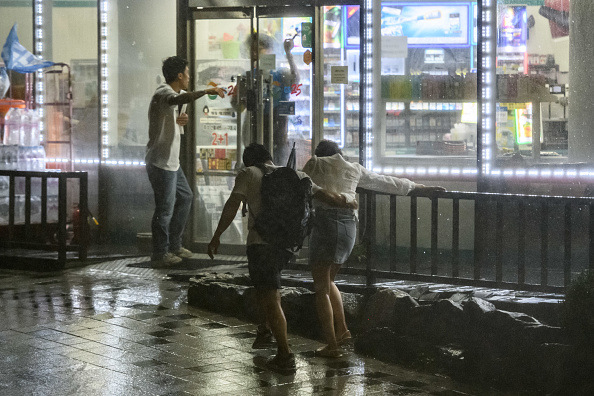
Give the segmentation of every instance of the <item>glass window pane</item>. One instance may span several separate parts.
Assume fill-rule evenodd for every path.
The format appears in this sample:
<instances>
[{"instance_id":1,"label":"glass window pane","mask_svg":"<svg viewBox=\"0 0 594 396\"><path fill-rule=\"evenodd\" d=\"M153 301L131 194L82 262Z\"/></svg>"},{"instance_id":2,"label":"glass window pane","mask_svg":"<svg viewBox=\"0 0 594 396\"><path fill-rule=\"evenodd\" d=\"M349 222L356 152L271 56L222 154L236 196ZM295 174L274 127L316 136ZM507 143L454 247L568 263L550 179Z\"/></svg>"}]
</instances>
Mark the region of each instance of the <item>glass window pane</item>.
<instances>
[{"instance_id":1,"label":"glass window pane","mask_svg":"<svg viewBox=\"0 0 594 396\"><path fill-rule=\"evenodd\" d=\"M323 119L323 129L322 138L337 142L349 159L354 160L358 157L359 145L359 64L360 44L359 23L360 5L347 5L345 6L327 6L323 8L324 84ZM347 67L347 81L332 81L332 77L339 71L334 67Z\"/></svg>"},{"instance_id":2,"label":"glass window pane","mask_svg":"<svg viewBox=\"0 0 594 396\"><path fill-rule=\"evenodd\" d=\"M528 165L542 161L559 163L566 161L568 149L567 108L564 104L569 76L569 41L568 18L562 19L562 12L562 2L549 2L544 6L508 5L498 4L497 71L497 118L496 145L497 155L504 159L508 158L516 165Z\"/></svg>"},{"instance_id":3,"label":"glass window pane","mask_svg":"<svg viewBox=\"0 0 594 396\"><path fill-rule=\"evenodd\" d=\"M311 128L312 124L311 109L311 76L312 64L305 63L303 54L309 49L302 45L302 23L312 23L312 17L284 17L282 18L259 18L260 31L258 35L261 43L265 40L270 42L266 49L260 47L260 69L265 75L269 72L272 77L270 87L267 91L267 99L273 103L273 110L271 115L268 104L264 106L263 113L264 144L267 145L266 139L272 122L273 161L278 165L286 165L293 143L296 150L296 165L298 169L302 168L310 157L311 153ZM293 39L293 47L288 55L285 50L285 40ZM271 55L274 59L274 64L266 67L266 59L271 59Z\"/></svg>"},{"instance_id":4,"label":"glass window pane","mask_svg":"<svg viewBox=\"0 0 594 396\"><path fill-rule=\"evenodd\" d=\"M190 105L194 107L193 120L196 137L197 193L194 216L194 231L193 240L199 242L208 242L212 236L220 218L225 201L229 198L234 182L237 157L237 144L238 128L250 129L244 105L238 104L237 82L250 68L249 51L246 47L246 41L251 29L251 19L201 19L195 21L195 35L193 43L195 55L194 72L195 78L191 85L191 90L203 90L213 86L224 87L227 92L225 98L207 95L200 98ZM245 244L247 233L247 217L242 217L240 209L229 228L221 237L221 243Z\"/></svg>"},{"instance_id":5,"label":"glass window pane","mask_svg":"<svg viewBox=\"0 0 594 396\"><path fill-rule=\"evenodd\" d=\"M16 22L19 42L30 51L33 52L33 14L32 1L23 1L17 2L13 1L4 3L0 2L0 45L4 45L5 41L13 26ZM11 85L5 96L8 98L25 100L25 75L8 71ZM0 66L4 64L0 57Z\"/></svg>"},{"instance_id":6,"label":"glass window pane","mask_svg":"<svg viewBox=\"0 0 594 396\"><path fill-rule=\"evenodd\" d=\"M97 30L97 2L78 2L68 6L55 6L45 11L45 30L50 33L45 35L44 46L44 57L58 63L65 63L68 67L51 67L44 73L45 101L48 105L44 107L46 142L45 146L48 159L48 167L67 169L72 169L65 163L55 161L59 159L70 159L71 139L73 149L72 160L89 162L98 159L98 121ZM72 118L68 97L68 83L72 90ZM76 37L76 40L64 39L67 37ZM57 141L63 143L50 143L46 141ZM62 85L60 89L55 88Z\"/></svg>"},{"instance_id":7,"label":"glass window pane","mask_svg":"<svg viewBox=\"0 0 594 396\"><path fill-rule=\"evenodd\" d=\"M156 88L163 80L161 69L163 59L176 54L176 0L133 1L129 0L109 1L107 28L107 75L105 83L107 105L103 110L108 112L106 134L103 139L103 146L108 158L113 159L136 160L143 161L148 137L148 119L147 115L148 105Z\"/></svg>"},{"instance_id":8,"label":"glass window pane","mask_svg":"<svg viewBox=\"0 0 594 396\"><path fill-rule=\"evenodd\" d=\"M381 76L381 92L382 104L377 113L382 118L381 129L374 137L377 162L402 166L421 163L411 158L423 159L422 166L474 167L476 157L477 121L476 35L473 28L476 24L476 15L473 3L386 2L381 5L381 64L374 67Z\"/></svg>"}]
</instances>

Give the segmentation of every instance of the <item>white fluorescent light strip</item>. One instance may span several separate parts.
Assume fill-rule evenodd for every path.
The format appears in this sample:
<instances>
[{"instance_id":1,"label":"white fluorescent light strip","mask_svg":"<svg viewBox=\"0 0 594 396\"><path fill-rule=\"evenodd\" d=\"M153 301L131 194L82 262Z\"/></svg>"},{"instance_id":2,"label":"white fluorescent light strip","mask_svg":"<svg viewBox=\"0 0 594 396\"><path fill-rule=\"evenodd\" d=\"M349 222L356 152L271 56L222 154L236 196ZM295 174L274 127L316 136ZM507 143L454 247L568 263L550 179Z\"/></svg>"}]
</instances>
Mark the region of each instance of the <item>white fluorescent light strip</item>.
<instances>
[{"instance_id":1,"label":"white fluorescent light strip","mask_svg":"<svg viewBox=\"0 0 594 396\"><path fill-rule=\"evenodd\" d=\"M100 59L101 59L100 85L101 89L101 120L102 142L103 148L101 152L103 160L109 158L110 151L107 147L109 144L109 111L108 107L109 101L109 83L107 79L108 74L108 29L107 25L108 21L108 17L109 1L103 0L100 3L100 27L99 29L101 37L100 43L101 53Z\"/></svg>"},{"instance_id":2,"label":"white fluorescent light strip","mask_svg":"<svg viewBox=\"0 0 594 396\"><path fill-rule=\"evenodd\" d=\"M364 107L364 117L363 124L365 129L366 145L365 150L366 156L366 163L363 165L368 169L373 168L372 141L373 119L372 120L373 108L373 73L372 62L373 12L373 0L365 0L365 13L364 17L365 25L365 33L366 40L363 41L362 55L364 58L364 65L365 83L362 89L362 93L364 89L367 102Z\"/></svg>"},{"instance_id":3,"label":"white fluorescent light strip","mask_svg":"<svg viewBox=\"0 0 594 396\"><path fill-rule=\"evenodd\" d=\"M492 105L494 88L494 82L492 76L494 66L491 58L496 47L491 42L491 19L491 11L492 4L490 0L482 0L482 43L482 55L479 61L481 63L483 72L482 77L483 86L481 91L482 97L482 104L481 109L483 118L481 123L483 136L482 139L483 148L481 152L483 161L482 170L484 175L490 175L499 176L502 172L499 170L491 170L492 165L491 162L493 156L492 137L493 132L491 124L493 120ZM504 176L511 176L515 173L510 170L504 170Z\"/></svg>"},{"instance_id":4,"label":"white fluorescent light strip","mask_svg":"<svg viewBox=\"0 0 594 396\"><path fill-rule=\"evenodd\" d=\"M35 55L43 58L43 40L44 36L43 31L43 0L35 0L34 7L34 17L35 25L34 29L35 33L34 42L34 47L36 51ZM42 71L40 70L35 73L36 85L36 93L35 100L37 104L42 105L45 103L45 96L43 80L44 75ZM45 140L45 123L40 123L39 128L41 142ZM43 119L44 113L41 107L38 110L40 119Z\"/></svg>"}]
</instances>

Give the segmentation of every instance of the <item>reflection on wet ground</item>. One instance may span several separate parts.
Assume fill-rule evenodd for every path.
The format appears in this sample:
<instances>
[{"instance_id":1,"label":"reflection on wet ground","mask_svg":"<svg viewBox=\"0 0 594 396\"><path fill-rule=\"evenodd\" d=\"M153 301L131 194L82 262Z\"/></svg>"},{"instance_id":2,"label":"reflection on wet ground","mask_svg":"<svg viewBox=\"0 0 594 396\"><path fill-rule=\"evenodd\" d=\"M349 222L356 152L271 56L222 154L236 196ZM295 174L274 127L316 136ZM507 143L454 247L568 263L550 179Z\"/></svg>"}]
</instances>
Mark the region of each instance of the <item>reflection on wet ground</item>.
<instances>
[{"instance_id":1,"label":"reflection on wet ground","mask_svg":"<svg viewBox=\"0 0 594 396\"><path fill-rule=\"evenodd\" d=\"M268 370L263 364L274 350L251 350L256 328L254 324L187 306L187 285L183 275L169 278L167 269L131 268L126 266L140 259L127 259L86 266L54 273L37 273L0 269L0 347L2 351L0 362L0 395L336 395L432 395L497 394L464 386L441 376L416 372L361 356L351 351L340 359L327 359L314 356L313 351L323 344L290 334L290 342L297 357L297 371L290 376ZM240 264L215 269L234 272L246 271Z\"/></svg>"}]
</instances>

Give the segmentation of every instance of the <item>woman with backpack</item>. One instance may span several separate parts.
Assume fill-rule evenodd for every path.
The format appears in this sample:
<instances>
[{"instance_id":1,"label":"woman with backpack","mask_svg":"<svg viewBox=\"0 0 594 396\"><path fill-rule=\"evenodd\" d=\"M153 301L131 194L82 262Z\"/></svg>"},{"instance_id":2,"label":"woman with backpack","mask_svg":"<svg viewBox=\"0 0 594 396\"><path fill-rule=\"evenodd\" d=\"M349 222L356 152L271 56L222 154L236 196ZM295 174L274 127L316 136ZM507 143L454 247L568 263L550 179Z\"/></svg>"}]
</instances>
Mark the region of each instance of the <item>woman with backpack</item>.
<instances>
[{"instance_id":1,"label":"woman with backpack","mask_svg":"<svg viewBox=\"0 0 594 396\"><path fill-rule=\"evenodd\" d=\"M319 356L335 358L342 356L341 346L351 341L351 334L346 324L341 294L335 284L334 279L341 266L348 258L355 244L356 230L356 210L331 207L314 198L315 217L309 247L313 281L316 294L316 308L327 345L315 352ZM407 195L412 191L427 193L445 191L442 187L425 186L406 179L381 175L368 170L358 163L352 163L345 160L337 143L324 139L318 145L312 158L305 164L303 171L308 174L314 183L329 191L346 196L350 200L355 200L356 188L359 187L392 194Z\"/></svg>"}]
</instances>

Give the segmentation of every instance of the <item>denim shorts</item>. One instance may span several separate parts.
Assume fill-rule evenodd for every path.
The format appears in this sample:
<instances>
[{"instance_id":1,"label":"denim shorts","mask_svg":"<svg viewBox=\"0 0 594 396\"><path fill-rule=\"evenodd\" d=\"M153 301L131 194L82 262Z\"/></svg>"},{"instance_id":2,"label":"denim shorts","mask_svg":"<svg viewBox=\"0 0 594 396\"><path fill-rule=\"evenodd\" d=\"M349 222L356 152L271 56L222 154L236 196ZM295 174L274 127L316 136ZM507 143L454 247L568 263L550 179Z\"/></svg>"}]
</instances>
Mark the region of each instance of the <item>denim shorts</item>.
<instances>
[{"instance_id":1,"label":"denim shorts","mask_svg":"<svg viewBox=\"0 0 594 396\"><path fill-rule=\"evenodd\" d=\"M348 258L354 246L356 237L356 221L354 211L350 209L315 209L314 226L311 234L309 246L310 252L310 263L313 265L325 263L343 264Z\"/></svg>"},{"instance_id":2,"label":"denim shorts","mask_svg":"<svg viewBox=\"0 0 594 396\"><path fill-rule=\"evenodd\" d=\"M256 289L266 290L277 289L281 289L281 272L284 267L290 260L293 256L292 252L267 244L254 244L247 247L248 269L252 283Z\"/></svg>"}]
</instances>

